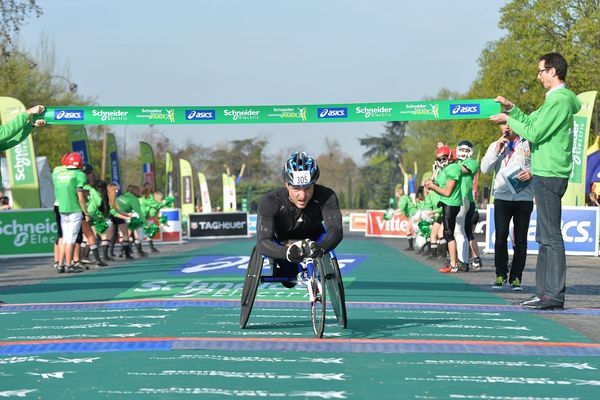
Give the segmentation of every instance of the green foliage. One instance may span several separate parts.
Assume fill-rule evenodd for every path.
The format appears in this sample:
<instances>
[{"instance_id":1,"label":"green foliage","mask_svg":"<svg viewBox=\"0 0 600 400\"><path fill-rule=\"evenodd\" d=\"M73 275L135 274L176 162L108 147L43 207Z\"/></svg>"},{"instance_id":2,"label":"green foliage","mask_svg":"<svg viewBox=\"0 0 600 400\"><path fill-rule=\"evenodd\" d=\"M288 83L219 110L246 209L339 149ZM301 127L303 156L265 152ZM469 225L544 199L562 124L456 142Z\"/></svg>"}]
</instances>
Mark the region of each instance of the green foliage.
<instances>
[{"instance_id":1,"label":"green foliage","mask_svg":"<svg viewBox=\"0 0 600 400\"><path fill-rule=\"evenodd\" d=\"M23 52L15 51L0 57L0 92L4 96L12 97L18 99L28 108L37 104L48 105L86 105L91 103L91 99L79 95L71 91L65 85L65 78L54 73L54 57L51 50L46 50L42 55L42 60L34 60L32 56ZM37 156L46 156L52 168L59 163L61 155L70 150L67 138L67 127L55 125L33 130L33 139Z\"/></svg>"},{"instance_id":2,"label":"green foliage","mask_svg":"<svg viewBox=\"0 0 600 400\"><path fill-rule=\"evenodd\" d=\"M367 148L363 156L368 159L368 165L362 168L361 171L363 178L362 184L365 190L363 193L368 197L361 199L361 202L365 202L370 208L383 208L387 206L387 198L393 195L394 185L400 181L401 175L399 164L403 162L405 147L404 143L406 133L407 123L402 121L397 122L388 122L384 124L385 131L379 136L373 136L369 135L359 139L360 144Z\"/></svg>"},{"instance_id":3,"label":"green foliage","mask_svg":"<svg viewBox=\"0 0 600 400\"><path fill-rule=\"evenodd\" d=\"M327 186L331 188L336 192L341 208L351 208L355 207L353 200L353 192L354 188L361 179L359 168L353 159L346 153L342 149L340 145L337 141L330 141L326 139L325 142L326 148L321 154L316 157L320 170L319 184Z\"/></svg>"}]
</instances>

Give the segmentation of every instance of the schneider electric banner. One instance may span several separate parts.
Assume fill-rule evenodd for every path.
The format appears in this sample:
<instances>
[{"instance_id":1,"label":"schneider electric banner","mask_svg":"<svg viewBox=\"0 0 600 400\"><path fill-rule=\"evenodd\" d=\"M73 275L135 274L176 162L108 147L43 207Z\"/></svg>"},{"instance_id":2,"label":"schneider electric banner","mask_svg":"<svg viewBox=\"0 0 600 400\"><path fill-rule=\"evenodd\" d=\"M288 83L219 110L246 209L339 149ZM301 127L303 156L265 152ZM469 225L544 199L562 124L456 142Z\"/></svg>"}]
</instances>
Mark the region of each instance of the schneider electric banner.
<instances>
[{"instance_id":1,"label":"schneider electric banner","mask_svg":"<svg viewBox=\"0 0 600 400\"><path fill-rule=\"evenodd\" d=\"M240 237L249 237L248 226L248 216L246 212L222 213L195 213L189 214L188 233L188 237L192 239L197 238L220 238L227 237L231 238Z\"/></svg>"},{"instance_id":2,"label":"schneider electric banner","mask_svg":"<svg viewBox=\"0 0 600 400\"><path fill-rule=\"evenodd\" d=\"M583 255L598 256L598 230L600 218L600 212L598 207L584 207L566 206L562 208L562 219L561 224L562 234L565 246L565 251L567 255ZM494 211L493 205L488 205L486 240L486 252L495 252L495 247L494 241L495 236ZM527 242L528 254L537 254L539 249L538 244L535 239L536 235L536 209L534 208L530 220L527 236ZM509 249L512 249L512 234L508 237L509 243Z\"/></svg>"},{"instance_id":3,"label":"schneider electric banner","mask_svg":"<svg viewBox=\"0 0 600 400\"><path fill-rule=\"evenodd\" d=\"M9 210L0 212L0 258L31 256L51 255L53 251L53 245L57 235L57 228L52 209L28 209L26 210Z\"/></svg>"},{"instance_id":4,"label":"schneider electric banner","mask_svg":"<svg viewBox=\"0 0 600 400\"><path fill-rule=\"evenodd\" d=\"M117 125L196 124L307 123L360 122L433 120L470 119L480 119L489 117L500 112L500 105L492 99L480 99L466 100L444 100L401 102L336 104L304 105L235 106L145 106L53 107L48 107L44 115L45 122L52 124Z\"/></svg>"}]
</instances>

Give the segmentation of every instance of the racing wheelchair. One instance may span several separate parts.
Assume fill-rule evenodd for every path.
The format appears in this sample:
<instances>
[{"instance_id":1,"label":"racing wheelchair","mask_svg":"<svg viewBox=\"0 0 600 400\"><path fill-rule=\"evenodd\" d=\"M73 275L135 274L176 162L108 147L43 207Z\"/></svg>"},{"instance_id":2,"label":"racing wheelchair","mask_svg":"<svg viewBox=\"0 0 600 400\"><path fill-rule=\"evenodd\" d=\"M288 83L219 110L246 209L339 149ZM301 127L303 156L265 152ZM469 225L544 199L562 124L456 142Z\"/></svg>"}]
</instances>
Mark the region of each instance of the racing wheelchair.
<instances>
[{"instance_id":1,"label":"racing wheelchair","mask_svg":"<svg viewBox=\"0 0 600 400\"><path fill-rule=\"evenodd\" d=\"M305 258L302 262L297 264L297 275L290 277L263 276L262 271L265 264L269 265L272 272L277 267L274 260L263 256L254 247L248 264L241 297L241 309L240 326L243 330L248 322L259 285L264 282L293 282L297 284L306 286L311 307L312 328L316 338L322 338L325 327L325 318L328 299L330 302L339 325L343 328L347 328L347 319L344 288L339 266L335 253L331 251L318 258Z\"/></svg>"}]
</instances>

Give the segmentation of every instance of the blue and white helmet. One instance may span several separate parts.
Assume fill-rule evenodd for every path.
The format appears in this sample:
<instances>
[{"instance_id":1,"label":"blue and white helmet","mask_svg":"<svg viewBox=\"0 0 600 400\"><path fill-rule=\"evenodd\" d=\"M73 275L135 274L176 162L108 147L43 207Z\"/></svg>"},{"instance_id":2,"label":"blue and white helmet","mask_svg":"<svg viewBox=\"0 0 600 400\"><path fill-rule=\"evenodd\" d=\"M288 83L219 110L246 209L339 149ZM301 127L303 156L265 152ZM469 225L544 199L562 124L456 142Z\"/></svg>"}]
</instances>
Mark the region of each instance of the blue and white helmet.
<instances>
[{"instance_id":1,"label":"blue and white helmet","mask_svg":"<svg viewBox=\"0 0 600 400\"><path fill-rule=\"evenodd\" d=\"M290 155L283 168L282 173L285 182L292 187L301 189L309 187L316 182L319 176L319 168L315 159L306 152L295 152Z\"/></svg>"}]
</instances>

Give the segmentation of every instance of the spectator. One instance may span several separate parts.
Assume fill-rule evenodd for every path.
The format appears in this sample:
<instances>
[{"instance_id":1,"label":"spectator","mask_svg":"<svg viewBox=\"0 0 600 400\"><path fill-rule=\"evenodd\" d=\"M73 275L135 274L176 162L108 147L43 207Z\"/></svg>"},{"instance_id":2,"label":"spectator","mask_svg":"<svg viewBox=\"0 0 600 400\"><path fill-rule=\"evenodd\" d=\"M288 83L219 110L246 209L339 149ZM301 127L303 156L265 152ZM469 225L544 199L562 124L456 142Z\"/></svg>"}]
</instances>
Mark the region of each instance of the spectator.
<instances>
[{"instance_id":1,"label":"spectator","mask_svg":"<svg viewBox=\"0 0 600 400\"><path fill-rule=\"evenodd\" d=\"M572 168L573 124L574 120L573 115L580 110L581 105L575 94L564 86L568 67L563 56L558 53L548 53L539 58L537 77L547 91L545 101L539 109L528 115L523 112L509 100L499 95L496 99L506 109L506 113L501 113L490 117L491 122L506 123L519 136L529 141L531 148L531 159L533 178L533 189L537 207L536 241L540 244L536 267L536 294L520 304L525 308L540 309L560 309L564 307L566 284L566 258L561 229L561 200L566 190Z\"/></svg>"},{"instance_id":2,"label":"spectator","mask_svg":"<svg viewBox=\"0 0 600 400\"><path fill-rule=\"evenodd\" d=\"M440 195L439 201L442 205L443 225L443 232L448 248L450 259L449 265L439 269L439 272L445 273L466 272L468 267L457 260L457 254L456 241L454 236L454 232L456 224L456 217L462 204L462 198L460 185L461 173L461 168L459 164L450 161L451 151L447 146L441 146L436 151L436 162L440 169L435 178L435 183L429 179L424 186Z\"/></svg>"},{"instance_id":3,"label":"spectator","mask_svg":"<svg viewBox=\"0 0 600 400\"><path fill-rule=\"evenodd\" d=\"M495 170L495 178L493 190L494 202L495 246L494 263L495 263L496 277L492 288L499 289L509 283L514 291L521 291L522 275L525 266L527 254L527 234L531 213L533 209L533 188L529 183L532 177L531 168L529 143L524 139L519 137L505 124L500 124L502 136L488 147L487 151L481 162L481 169L484 174ZM511 219L513 223L513 262L509 264L507 242ZM512 174L518 180L516 188L511 185L508 180Z\"/></svg>"}]
</instances>

